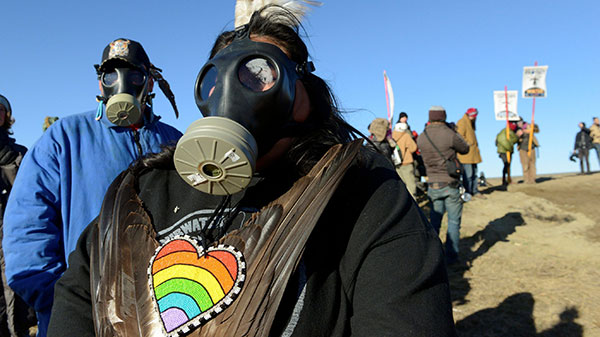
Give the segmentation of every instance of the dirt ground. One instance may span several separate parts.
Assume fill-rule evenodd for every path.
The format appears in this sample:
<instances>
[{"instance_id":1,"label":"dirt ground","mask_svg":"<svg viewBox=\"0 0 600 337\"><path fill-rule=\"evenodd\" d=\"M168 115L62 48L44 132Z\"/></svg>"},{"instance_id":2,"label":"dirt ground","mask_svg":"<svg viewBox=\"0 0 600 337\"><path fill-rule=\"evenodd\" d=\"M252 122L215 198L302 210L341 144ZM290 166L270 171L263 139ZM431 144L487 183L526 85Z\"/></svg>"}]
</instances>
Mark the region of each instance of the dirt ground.
<instances>
[{"instance_id":1,"label":"dirt ground","mask_svg":"<svg viewBox=\"0 0 600 337\"><path fill-rule=\"evenodd\" d=\"M536 185L518 183L510 185L507 189L500 186L481 187L484 198L475 198L464 205L461 230L460 253L461 263L448 268L453 302L453 311L459 336L521 336L560 337L600 336L600 197L600 172L590 175L569 174L538 177ZM442 227L440 238L445 240L445 227ZM500 184L498 180L489 180L491 184Z\"/></svg>"}]
</instances>

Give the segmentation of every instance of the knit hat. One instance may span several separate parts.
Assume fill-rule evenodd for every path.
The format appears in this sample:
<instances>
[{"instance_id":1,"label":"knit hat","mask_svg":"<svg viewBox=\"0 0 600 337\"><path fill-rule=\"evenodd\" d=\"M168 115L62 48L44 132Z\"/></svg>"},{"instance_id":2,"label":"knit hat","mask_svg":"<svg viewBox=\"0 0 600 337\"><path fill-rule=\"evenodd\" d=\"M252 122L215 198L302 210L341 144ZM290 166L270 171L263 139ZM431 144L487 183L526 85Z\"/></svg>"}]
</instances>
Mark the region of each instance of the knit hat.
<instances>
[{"instance_id":1,"label":"knit hat","mask_svg":"<svg viewBox=\"0 0 600 337\"><path fill-rule=\"evenodd\" d=\"M368 128L369 132L375 137L376 141L382 141L386 138L387 132L389 128L389 123L387 119L383 118L375 118L371 123Z\"/></svg>"},{"instance_id":2,"label":"knit hat","mask_svg":"<svg viewBox=\"0 0 600 337\"><path fill-rule=\"evenodd\" d=\"M477 117L478 113L478 110L475 108L469 108L466 113L469 117Z\"/></svg>"},{"instance_id":3,"label":"knit hat","mask_svg":"<svg viewBox=\"0 0 600 337\"><path fill-rule=\"evenodd\" d=\"M441 106L431 106L429 110L429 120L430 122L439 121L445 121L446 119L446 113L445 109Z\"/></svg>"},{"instance_id":4,"label":"knit hat","mask_svg":"<svg viewBox=\"0 0 600 337\"><path fill-rule=\"evenodd\" d=\"M9 102L7 98L1 95L0 96L0 104L4 106L7 112L11 112L11 107Z\"/></svg>"}]
</instances>

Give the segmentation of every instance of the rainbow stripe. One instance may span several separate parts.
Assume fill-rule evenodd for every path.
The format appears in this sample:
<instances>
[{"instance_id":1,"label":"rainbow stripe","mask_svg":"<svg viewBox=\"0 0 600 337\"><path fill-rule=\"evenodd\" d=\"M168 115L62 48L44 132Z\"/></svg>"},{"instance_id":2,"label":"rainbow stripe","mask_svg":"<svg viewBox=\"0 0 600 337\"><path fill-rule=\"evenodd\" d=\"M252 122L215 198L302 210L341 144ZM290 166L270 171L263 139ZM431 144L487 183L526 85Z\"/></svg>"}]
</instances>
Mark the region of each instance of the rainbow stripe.
<instances>
[{"instance_id":1,"label":"rainbow stripe","mask_svg":"<svg viewBox=\"0 0 600 337\"><path fill-rule=\"evenodd\" d=\"M167 332L170 332L187 323L196 317L214 308L217 303L226 297L236 284L241 260L236 254L235 248L212 247L199 256L198 251L203 250L185 238L171 241L160 247L150 266L152 285L160 314Z\"/></svg>"}]
</instances>

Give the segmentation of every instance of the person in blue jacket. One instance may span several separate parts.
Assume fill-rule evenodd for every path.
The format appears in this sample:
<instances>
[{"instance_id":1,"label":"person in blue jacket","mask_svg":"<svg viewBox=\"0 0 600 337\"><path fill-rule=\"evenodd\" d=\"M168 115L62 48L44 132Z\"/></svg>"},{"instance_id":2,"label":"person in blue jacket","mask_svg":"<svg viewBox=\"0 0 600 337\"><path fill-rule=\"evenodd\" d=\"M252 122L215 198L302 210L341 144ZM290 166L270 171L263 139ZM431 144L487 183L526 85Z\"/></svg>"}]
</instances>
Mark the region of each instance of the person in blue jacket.
<instances>
[{"instance_id":1,"label":"person in blue jacket","mask_svg":"<svg viewBox=\"0 0 600 337\"><path fill-rule=\"evenodd\" d=\"M102 95L97 97L100 103L98 110L61 118L46 131L24 158L9 199L5 215L3 246L5 251L7 280L10 287L35 309L38 320L38 336L45 336L53 301L54 285L67 267L67 257L74 249L81 232L99 212L106 189L118 174L136 160L148 154L160 152L162 145L174 145L182 135L177 129L159 121L160 117L154 114L152 107L152 87L156 80L178 114L173 95L168 84L161 75L160 70L151 63L141 44L135 41L121 38L112 42L104 49L101 65L95 65Z\"/></svg>"}]
</instances>

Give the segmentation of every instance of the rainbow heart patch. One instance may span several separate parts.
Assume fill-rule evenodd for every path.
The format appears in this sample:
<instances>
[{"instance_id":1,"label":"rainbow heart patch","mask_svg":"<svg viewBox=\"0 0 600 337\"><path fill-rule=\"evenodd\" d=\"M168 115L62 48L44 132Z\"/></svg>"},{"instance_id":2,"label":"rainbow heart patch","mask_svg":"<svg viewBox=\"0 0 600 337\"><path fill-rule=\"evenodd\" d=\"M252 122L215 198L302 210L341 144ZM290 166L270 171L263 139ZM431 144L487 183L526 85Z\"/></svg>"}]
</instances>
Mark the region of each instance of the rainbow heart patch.
<instances>
[{"instance_id":1,"label":"rainbow heart patch","mask_svg":"<svg viewBox=\"0 0 600 337\"><path fill-rule=\"evenodd\" d=\"M167 336L177 336L181 333L186 333L212 319L230 305L240 292L245 279L246 266L242 253L233 246L225 245L212 246L205 250L197 245L196 241L188 237L179 237L167 242L159 247L151 260L148 272L150 285L158 311Z\"/></svg>"}]
</instances>

